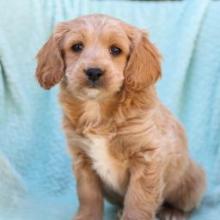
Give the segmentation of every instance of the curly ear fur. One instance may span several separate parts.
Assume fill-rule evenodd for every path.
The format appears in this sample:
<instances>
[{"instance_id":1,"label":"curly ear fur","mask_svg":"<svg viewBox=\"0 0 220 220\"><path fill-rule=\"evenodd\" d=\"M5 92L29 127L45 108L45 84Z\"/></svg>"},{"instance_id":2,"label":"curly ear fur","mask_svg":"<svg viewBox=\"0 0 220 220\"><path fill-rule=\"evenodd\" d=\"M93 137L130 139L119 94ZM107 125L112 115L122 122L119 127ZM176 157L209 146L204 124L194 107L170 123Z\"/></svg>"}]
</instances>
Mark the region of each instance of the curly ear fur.
<instances>
[{"instance_id":1,"label":"curly ear fur","mask_svg":"<svg viewBox=\"0 0 220 220\"><path fill-rule=\"evenodd\" d=\"M134 90L138 91L143 89L153 84L158 80L161 75L160 56L159 52L158 51L152 43L148 40L147 35L146 33L142 31L136 30L132 35L130 38L132 43L131 48L131 53L125 71L125 81L128 86ZM137 31L142 33L137 34Z\"/></svg>"},{"instance_id":2,"label":"curly ear fur","mask_svg":"<svg viewBox=\"0 0 220 220\"><path fill-rule=\"evenodd\" d=\"M46 89L49 89L60 81L64 75L65 69L60 43L64 36L64 34L67 30L64 25L59 25L61 26L58 26L55 32L44 45L40 50L37 55L38 64L37 67L36 72L36 76L41 86Z\"/></svg>"}]
</instances>

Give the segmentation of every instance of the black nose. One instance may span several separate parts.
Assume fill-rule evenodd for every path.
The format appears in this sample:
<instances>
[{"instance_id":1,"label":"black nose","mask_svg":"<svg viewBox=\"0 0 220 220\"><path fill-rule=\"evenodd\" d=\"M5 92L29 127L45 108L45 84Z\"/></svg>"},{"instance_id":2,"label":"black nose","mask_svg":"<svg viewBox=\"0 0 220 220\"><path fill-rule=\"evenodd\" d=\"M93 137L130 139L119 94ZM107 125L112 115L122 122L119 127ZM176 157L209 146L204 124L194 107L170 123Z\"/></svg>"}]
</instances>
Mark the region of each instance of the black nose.
<instances>
[{"instance_id":1,"label":"black nose","mask_svg":"<svg viewBox=\"0 0 220 220\"><path fill-rule=\"evenodd\" d=\"M103 75L104 71L102 69L98 68L89 68L85 70L85 72L89 79L90 80L94 82L96 81Z\"/></svg>"}]
</instances>

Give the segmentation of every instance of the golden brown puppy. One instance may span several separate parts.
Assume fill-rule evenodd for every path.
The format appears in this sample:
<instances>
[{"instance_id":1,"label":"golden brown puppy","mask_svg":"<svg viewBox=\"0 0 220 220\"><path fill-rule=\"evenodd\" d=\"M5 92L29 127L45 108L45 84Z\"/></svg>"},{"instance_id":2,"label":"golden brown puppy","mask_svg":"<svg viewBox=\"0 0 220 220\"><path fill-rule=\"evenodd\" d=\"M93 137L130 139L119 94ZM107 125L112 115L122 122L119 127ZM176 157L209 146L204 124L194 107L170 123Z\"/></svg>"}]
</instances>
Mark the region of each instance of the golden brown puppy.
<instances>
[{"instance_id":1,"label":"golden brown puppy","mask_svg":"<svg viewBox=\"0 0 220 220\"><path fill-rule=\"evenodd\" d=\"M190 159L187 148L187 141L182 127L179 123L159 100L155 90L155 83L161 77L160 56L157 50L149 40L145 32L121 21L104 15L89 15L59 24L53 34L38 54L38 64L36 73L38 81L44 88L48 89L57 83L61 81L60 101L62 105L64 114L64 127L68 141L69 147L73 157L74 169L77 181L80 206L75 220L101 220L103 216L103 200L104 196L112 202L123 207L121 219L126 220L153 220L157 214L160 219L185 219L185 215L198 205L200 201L205 188L205 176L203 170ZM161 208L163 204L168 204L169 208L165 206Z\"/></svg>"}]
</instances>

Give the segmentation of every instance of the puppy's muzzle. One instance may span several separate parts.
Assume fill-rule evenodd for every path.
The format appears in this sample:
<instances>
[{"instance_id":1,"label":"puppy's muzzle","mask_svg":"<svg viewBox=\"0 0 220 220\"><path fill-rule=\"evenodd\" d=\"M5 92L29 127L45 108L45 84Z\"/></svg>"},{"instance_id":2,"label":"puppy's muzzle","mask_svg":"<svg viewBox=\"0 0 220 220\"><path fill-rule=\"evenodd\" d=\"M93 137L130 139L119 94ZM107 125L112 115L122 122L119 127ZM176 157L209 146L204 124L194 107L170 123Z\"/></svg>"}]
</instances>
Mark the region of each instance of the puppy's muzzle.
<instances>
[{"instance_id":1,"label":"puppy's muzzle","mask_svg":"<svg viewBox=\"0 0 220 220\"><path fill-rule=\"evenodd\" d=\"M99 81L100 77L104 74L104 71L102 69L98 68L87 68L89 69L85 69L84 71L87 76L89 81L93 84L95 84Z\"/></svg>"}]
</instances>

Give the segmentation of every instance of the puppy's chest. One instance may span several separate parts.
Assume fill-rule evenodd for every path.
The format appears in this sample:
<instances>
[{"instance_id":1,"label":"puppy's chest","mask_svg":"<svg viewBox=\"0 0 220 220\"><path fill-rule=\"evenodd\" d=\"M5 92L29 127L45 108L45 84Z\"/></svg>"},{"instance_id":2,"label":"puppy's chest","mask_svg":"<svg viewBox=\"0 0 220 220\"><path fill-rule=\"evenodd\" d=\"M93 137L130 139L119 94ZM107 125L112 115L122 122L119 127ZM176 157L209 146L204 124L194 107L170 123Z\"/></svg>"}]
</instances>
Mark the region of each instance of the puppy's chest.
<instances>
[{"instance_id":1,"label":"puppy's chest","mask_svg":"<svg viewBox=\"0 0 220 220\"><path fill-rule=\"evenodd\" d=\"M96 172L99 176L105 185L106 185L115 191L120 194L123 194L125 189L124 188L125 182L127 178L127 165L125 162L121 161L113 156L110 151L110 143L108 139L108 138L101 136L89 134L85 137L79 136L77 138L79 142L79 147L84 150L87 155L91 158L92 163L92 167Z\"/></svg>"}]
</instances>

